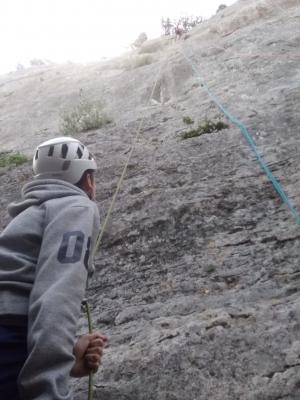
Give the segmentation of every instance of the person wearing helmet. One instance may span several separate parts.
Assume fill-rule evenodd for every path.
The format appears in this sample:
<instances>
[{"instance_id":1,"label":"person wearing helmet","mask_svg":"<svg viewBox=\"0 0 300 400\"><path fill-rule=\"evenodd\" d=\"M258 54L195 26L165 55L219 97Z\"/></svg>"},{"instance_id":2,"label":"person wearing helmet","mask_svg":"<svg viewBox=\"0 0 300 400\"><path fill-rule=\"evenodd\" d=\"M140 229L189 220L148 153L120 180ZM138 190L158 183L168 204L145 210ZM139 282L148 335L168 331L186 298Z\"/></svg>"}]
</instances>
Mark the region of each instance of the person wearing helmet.
<instances>
[{"instance_id":1,"label":"person wearing helmet","mask_svg":"<svg viewBox=\"0 0 300 400\"><path fill-rule=\"evenodd\" d=\"M100 226L99 212L95 203L95 187L94 172L97 167L92 155L82 143L73 138L61 137L46 142L37 147L33 162L34 180L22 187L22 201L8 205L8 212L13 219L0 236L0 399L11 400L20 399L25 400L72 400L72 391L68 388L69 376L83 376L98 369L101 360L103 344L108 338L99 334L85 335L74 345L77 324L80 314L80 309L86 285L94 270L92 256Z\"/></svg>"}]
</instances>

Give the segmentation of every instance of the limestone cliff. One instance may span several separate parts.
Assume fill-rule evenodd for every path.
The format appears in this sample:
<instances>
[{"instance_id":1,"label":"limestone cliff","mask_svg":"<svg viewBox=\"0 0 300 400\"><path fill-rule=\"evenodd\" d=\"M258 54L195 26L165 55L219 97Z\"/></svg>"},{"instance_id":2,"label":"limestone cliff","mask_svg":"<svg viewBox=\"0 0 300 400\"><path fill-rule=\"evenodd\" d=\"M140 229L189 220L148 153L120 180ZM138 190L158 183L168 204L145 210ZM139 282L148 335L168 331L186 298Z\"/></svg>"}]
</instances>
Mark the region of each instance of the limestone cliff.
<instances>
[{"instance_id":1,"label":"limestone cliff","mask_svg":"<svg viewBox=\"0 0 300 400\"><path fill-rule=\"evenodd\" d=\"M101 100L114 122L106 128L79 135L80 139L89 146L99 165L97 203L104 219L141 118L146 108L146 118L101 247L96 257L97 273L91 289L86 293L91 303L94 327L109 337L101 370L95 377L94 399L109 400L291 400L300 398L300 303L299 224L276 191L238 127L231 122L229 129L182 141L176 135L185 128L183 117L189 117L199 123L207 118L213 121L220 112L207 95L193 71L181 54L182 49L196 66L211 92L228 111L245 125L259 152L285 192L296 211L300 214L300 136L299 123L300 101L300 0L240 0L189 32L190 36L170 45L170 39L166 37L146 42L142 49L152 57L152 64L127 71L122 68L130 54L112 60L83 66L72 64L42 68L1 76L0 81L1 150L19 150L31 157L35 145L58 134L59 108L78 104L80 88L92 100ZM8 224L6 205L19 197L20 188L31 176L31 167L27 165L5 172L1 177L1 230ZM87 379L73 381L76 400L87 399ZM166 54L166 58L150 108L146 107L156 76ZM87 331L86 316L79 321L79 334Z\"/></svg>"}]
</instances>

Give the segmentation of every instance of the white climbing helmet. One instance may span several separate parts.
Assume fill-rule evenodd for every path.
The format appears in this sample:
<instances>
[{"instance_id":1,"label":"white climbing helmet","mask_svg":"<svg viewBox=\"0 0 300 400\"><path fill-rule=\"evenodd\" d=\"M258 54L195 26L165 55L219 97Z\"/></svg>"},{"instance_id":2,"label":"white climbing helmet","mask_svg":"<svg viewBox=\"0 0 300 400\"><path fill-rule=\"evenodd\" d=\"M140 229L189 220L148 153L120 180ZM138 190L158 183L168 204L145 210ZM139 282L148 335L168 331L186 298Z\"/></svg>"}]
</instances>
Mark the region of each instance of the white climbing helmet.
<instances>
[{"instance_id":1,"label":"white climbing helmet","mask_svg":"<svg viewBox=\"0 0 300 400\"><path fill-rule=\"evenodd\" d=\"M74 184L79 181L86 170L96 170L97 166L91 154L86 147L79 141L73 138L65 137L59 137L45 142L38 146L35 152L33 163L33 169L36 180L43 179L56 179L65 181Z\"/></svg>"}]
</instances>

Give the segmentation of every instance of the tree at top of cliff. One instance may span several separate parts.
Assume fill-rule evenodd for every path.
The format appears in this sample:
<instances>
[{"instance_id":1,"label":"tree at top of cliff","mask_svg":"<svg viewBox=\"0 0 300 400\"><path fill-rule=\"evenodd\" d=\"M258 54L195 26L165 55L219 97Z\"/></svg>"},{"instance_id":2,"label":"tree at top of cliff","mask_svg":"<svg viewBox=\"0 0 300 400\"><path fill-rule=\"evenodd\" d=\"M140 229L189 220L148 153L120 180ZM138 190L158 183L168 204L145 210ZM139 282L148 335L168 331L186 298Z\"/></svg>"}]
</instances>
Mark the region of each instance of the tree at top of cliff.
<instances>
[{"instance_id":1,"label":"tree at top of cliff","mask_svg":"<svg viewBox=\"0 0 300 400\"><path fill-rule=\"evenodd\" d=\"M148 39L147 34L145 32L141 32L138 37L131 45L131 46L133 49L140 48L144 42Z\"/></svg>"},{"instance_id":2,"label":"tree at top of cliff","mask_svg":"<svg viewBox=\"0 0 300 400\"><path fill-rule=\"evenodd\" d=\"M161 25L165 35L170 35L171 33L175 33L175 30L177 26L182 26L182 27L184 31L188 31L198 25L204 20L201 16L195 16L195 18L192 14L191 16L185 15L176 20L176 18L172 23L170 18L169 17L165 19L162 16L161 21Z\"/></svg>"},{"instance_id":3,"label":"tree at top of cliff","mask_svg":"<svg viewBox=\"0 0 300 400\"><path fill-rule=\"evenodd\" d=\"M47 59L39 59L35 58L30 60L30 65L33 66L38 66L49 65L54 64L51 60Z\"/></svg>"},{"instance_id":4,"label":"tree at top of cliff","mask_svg":"<svg viewBox=\"0 0 300 400\"><path fill-rule=\"evenodd\" d=\"M220 4L220 5L217 10L216 12L218 12L226 8L227 6L224 4Z\"/></svg>"},{"instance_id":5,"label":"tree at top of cliff","mask_svg":"<svg viewBox=\"0 0 300 400\"><path fill-rule=\"evenodd\" d=\"M172 31L174 28L174 26L171 21L169 17L165 19L162 16L161 21L161 25L164 32L164 35L170 35Z\"/></svg>"}]
</instances>

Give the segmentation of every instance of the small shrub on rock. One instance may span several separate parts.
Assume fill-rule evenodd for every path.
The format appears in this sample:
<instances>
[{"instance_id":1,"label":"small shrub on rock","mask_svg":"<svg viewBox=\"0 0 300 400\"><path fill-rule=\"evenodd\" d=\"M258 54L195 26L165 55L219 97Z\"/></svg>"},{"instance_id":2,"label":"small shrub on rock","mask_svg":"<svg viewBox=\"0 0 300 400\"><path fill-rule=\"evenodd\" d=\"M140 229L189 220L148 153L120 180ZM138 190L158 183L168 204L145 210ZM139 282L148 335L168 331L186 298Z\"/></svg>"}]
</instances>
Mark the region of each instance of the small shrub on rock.
<instances>
[{"instance_id":1,"label":"small shrub on rock","mask_svg":"<svg viewBox=\"0 0 300 400\"><path fill-rule=\"evenodd\" d=\"M222 10L226 8L227 6L225 4L221 4L218 8L216 12L217 13Z\"/></svg>"},{"instance_id":2,"label":"small shrub on rock","mask_svg":"<svg viewBox=\"0 0 300 400\"><path fill-rule=\"evenodd\" d=\"M6 152L2 152L1 154L0 152L0 168L4 168L14 166L20 165L29 161L27 157L19 152L12 154Z\"/></svg>"},{"instance_id":3,"label":"small shrub on rock","mask_svg":"<svg viewBox=\"0 0 300 400\"><path fill-rule=\"evenodd\" d=\"M123 66L126 71L148 65L152 63L152 58L148 55L147 55L140 57L128 58L123 64Z\"/></svg>"},{"instance_id":4,"label":"small shrub on rock","mask_svg":"<svg viewBox=\"0 0 300 400\"><path fill-rule=\"evenodd\" d=\"M208 267L207 265L206 272L210 274L211 273L213 273L216 269L217 268L213 265L209 265Z\"/></svg>"},{"instance_id":5,"label":"small shrub on rock","mask_svg":"<svg viewBox=\"0 0 300 400\"><path fill-rule=\"evenodd\" d=\"M220 131L224 129L228 129L229 125L221 121L214 122L208 119L206 119L202 125L200 123L196 129L190 129L190 131L185 131L181 132L178 136L183 140L188 139L194 137L200 136L204 134L209 133ZM183 117L183 122L187 125L191 127L191 126L194 122L189 117L185 117L184 119Z\"/></svg>"},{"instance_id":6,"label":"small shrub on rock","mask_svg":"<svg viewBox=\"0 0 300 400\"><path fill-rule=\"evenodd\" d=\"M194 120L193 120L189 117L183 117L183 121L186 125L190 126L194 124Z\"/></svg>"},{"instance_id":7,"label":"small shrub on rock","mask_svg":"<svg viewBox=\"0 0 300 400\"><path fill-rule=\"evenodd\" d=\"M287 102L287 107L291 107L295 105L300 102L300 100L296 94L293 94L290 102L288 104Z\"/></svg>"},{"instance_id":8,"label":"small shrub on rock","mask_svg":"<svg viewBox=\"0 0 300 400\"><path fill-rule=\"evenodd\" d=\"M70 136L74 136L80 132L83 132L104 127L109 123L112 122L108 116L104 113L100 104L94 104L90 102L87 102L76 107L70 111L63 111L60 116L60 131L63 135Z\"/></svg>"}]
</instances>

